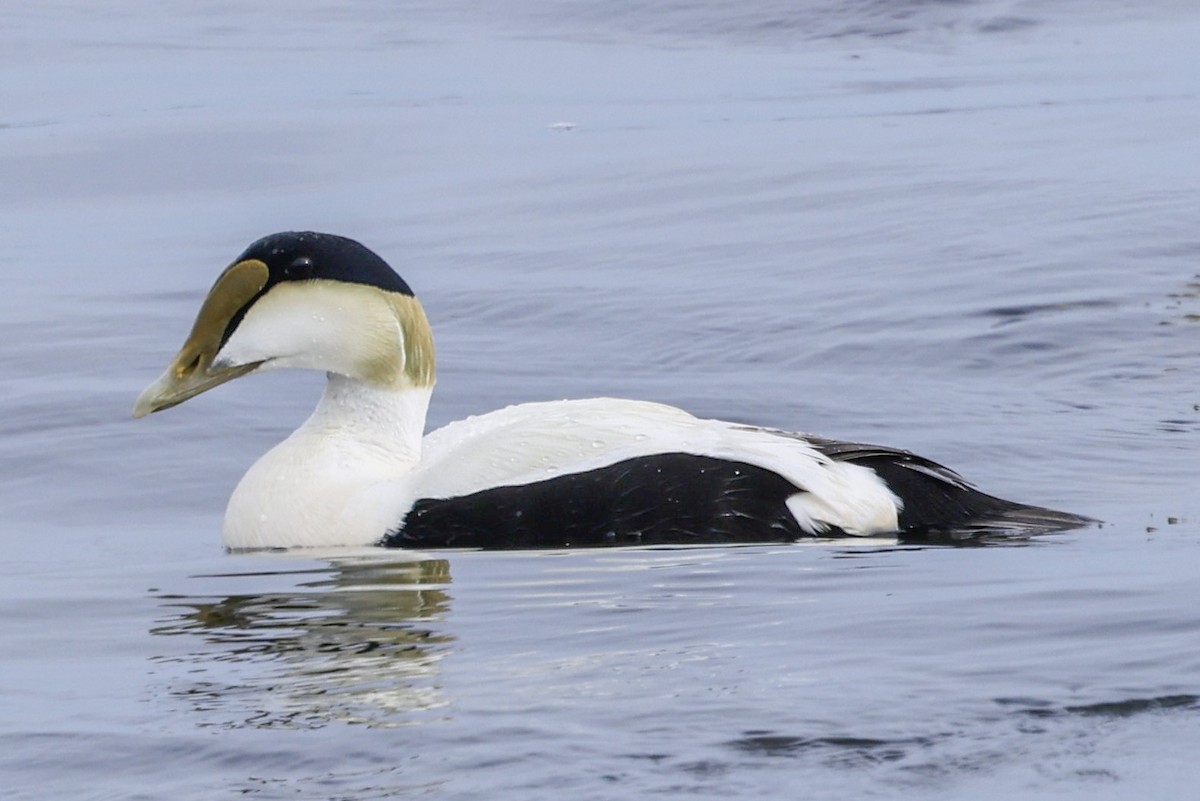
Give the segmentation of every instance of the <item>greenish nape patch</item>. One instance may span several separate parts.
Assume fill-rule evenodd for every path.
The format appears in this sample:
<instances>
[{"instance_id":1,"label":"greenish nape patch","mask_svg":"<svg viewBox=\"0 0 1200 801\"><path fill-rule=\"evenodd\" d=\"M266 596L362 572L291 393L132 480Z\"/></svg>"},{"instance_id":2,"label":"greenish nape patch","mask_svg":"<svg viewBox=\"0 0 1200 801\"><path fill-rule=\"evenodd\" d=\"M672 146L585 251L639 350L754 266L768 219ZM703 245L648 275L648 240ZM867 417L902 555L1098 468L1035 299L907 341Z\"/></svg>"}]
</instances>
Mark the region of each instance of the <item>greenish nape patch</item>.
<instances>
[{"instance_id":1,"label":"greenish nape patch","mask_svg":"<svg viewBox=\"0 0 1200 801\"><path fill-rule=\"evenodd\" d=\"M390 292L386 294L401 328L403 343L403 357L402 376L415 387L432 387L436 380L436 366L435 349L432 330L422 306L414 296Z\"/></svg>"}]
</instances>

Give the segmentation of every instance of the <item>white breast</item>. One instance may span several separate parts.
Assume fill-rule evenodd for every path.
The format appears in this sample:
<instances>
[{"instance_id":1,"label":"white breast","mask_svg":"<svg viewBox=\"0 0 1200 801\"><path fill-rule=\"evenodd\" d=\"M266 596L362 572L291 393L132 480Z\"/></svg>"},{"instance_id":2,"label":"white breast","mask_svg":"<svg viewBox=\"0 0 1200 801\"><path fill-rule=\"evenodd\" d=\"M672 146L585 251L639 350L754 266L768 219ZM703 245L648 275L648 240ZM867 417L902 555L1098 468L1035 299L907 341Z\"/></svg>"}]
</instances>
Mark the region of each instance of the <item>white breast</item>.
<instances>
[{"instance_id":1,"label":"white breast","mask_svg":"<svg viewBox=\"0 0 1200 801\"><path fill-rule=\"evenodd\" d=\"M388 391L335 375L330 377L320 404L305 424L259 459L240 481L228 504L223 530L224 545L231 548L302 547L375 544L390 530L397 527L414 501L413 483L420 470L420 429L431 392L429 388Z\"/></svg>"}]
</instances>

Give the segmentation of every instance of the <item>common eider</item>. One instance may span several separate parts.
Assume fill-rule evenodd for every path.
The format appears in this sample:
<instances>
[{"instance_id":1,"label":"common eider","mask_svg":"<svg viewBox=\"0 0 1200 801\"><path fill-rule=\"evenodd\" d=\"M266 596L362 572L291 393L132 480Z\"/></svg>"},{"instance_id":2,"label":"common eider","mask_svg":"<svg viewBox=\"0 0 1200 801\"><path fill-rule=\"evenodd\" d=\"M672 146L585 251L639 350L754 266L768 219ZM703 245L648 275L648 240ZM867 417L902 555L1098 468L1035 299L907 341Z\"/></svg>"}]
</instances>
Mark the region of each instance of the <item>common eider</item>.
<instances>
[{"instance_id":1,"label":"common eider","mask_svg":"<svg viewBox=\"0 0 1200 801\"><path fill-rule=\"evenodd\" d=\"M326 371L327 387L314 413L298 430L258 460L239 483L227 506L222 536L228 549L323 546L520 548L787 541L804 538L893 534L909 537L977 530L1047 531L1079 526L1086 518L1003 500L981 493L948 468L908 452L694 417L679 409L656 403L604 398L521 404L454 423L422 436L435 376L434 341L426 315L407 283L377 254L347 237L309 232L284 232L258 239L221 273L202 304L188 339L165 373L141 394L133 411L136 418L171 407L236 377L287 366Z\"/></svg>"}]
</instances>

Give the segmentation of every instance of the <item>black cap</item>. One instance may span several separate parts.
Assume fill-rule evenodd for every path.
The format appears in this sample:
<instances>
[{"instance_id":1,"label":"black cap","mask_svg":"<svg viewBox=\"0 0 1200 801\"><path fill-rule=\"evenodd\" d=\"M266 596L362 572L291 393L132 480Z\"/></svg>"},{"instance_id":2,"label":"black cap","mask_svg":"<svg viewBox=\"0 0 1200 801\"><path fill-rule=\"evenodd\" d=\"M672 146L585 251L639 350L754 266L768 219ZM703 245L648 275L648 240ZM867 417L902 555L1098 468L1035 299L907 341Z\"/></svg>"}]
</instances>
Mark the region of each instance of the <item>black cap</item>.
<instances>
[{"instance_id":1,"label":"black cap","mask_svg":"<svg viewBox=\"0 0 1200 801\"><path fill-rule=\"evenodd\" d=\"M368 285L410 296L414 294L405 281L378 255L357 241L337 235L312 232L281 232L264 237L251 244L234 262L239 262L251 259L262 261L269 268L269 279L262 292L281 282L321 279Z\"/></svg>"}]
</instances>

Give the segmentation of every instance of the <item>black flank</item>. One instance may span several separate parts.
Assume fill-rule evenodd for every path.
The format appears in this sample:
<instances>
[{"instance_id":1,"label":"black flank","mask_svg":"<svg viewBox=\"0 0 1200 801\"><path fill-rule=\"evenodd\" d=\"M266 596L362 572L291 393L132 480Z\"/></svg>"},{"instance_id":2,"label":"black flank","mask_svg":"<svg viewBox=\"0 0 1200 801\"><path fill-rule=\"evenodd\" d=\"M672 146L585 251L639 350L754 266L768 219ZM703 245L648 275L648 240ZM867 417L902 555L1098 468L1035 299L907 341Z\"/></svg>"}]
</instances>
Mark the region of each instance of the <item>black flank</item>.
<instances>
[{"instance_id":1,"label":"black flank","mask_svg":"<svg viewBox=\"0 0 1200 801\"><path fill-rule=\"evenodd\" d=\"M478 548L499 549L589 547L670 544L738 543L793 541L812 534L802 529L786 507L787 498L802 490L772 471L742 463L680 453L668 453L626 460L613 465L519 486L499 487L452 499L421 499L408 514L402 527L389 533L380 544L389 547L420 548Z\"/></svg>"}]
</instances>

